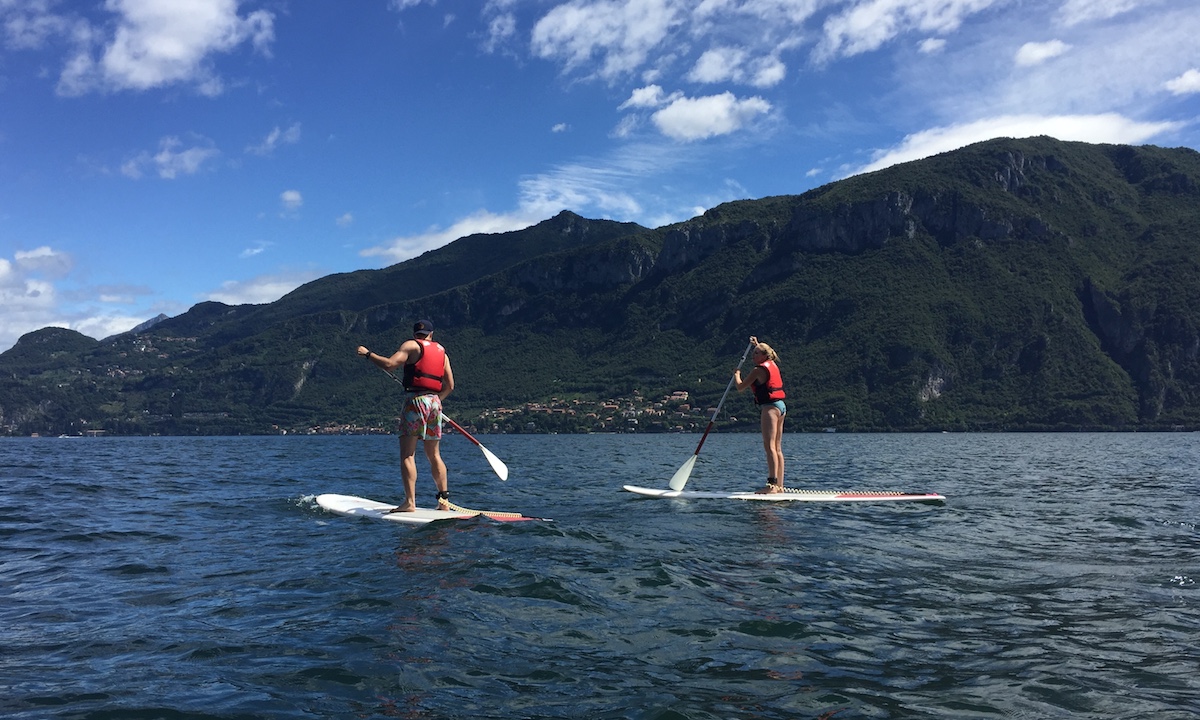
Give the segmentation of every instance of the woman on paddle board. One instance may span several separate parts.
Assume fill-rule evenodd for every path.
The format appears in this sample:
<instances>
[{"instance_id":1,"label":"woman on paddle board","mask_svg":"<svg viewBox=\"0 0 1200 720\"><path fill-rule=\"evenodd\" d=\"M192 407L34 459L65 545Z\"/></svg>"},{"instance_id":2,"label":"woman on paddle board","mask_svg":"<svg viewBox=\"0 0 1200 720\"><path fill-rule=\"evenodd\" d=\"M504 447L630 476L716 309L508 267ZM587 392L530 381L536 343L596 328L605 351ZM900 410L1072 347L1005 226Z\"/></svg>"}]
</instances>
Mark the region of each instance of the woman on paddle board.
<instances>
[{"instance_id":1,"label":"woman on paddle board","mask_svg":"<svg viewBox=\"0 0 1200 720\"><path fill-rule=\"evenodd\" d=\"M418 441L422 441L436 487L439 509L449 509L449 497L446 467L440 455L440 441L442 434L442 404L454 388L454 379L449 358L443 346L432 340L433 323L422 319L413 326L413 338L405 341L392 356L386 357L374 353L362 345L357 348L357 353L388 372L403 368L403 384L408 394L402 412L400 424L401 469L405 492L405 502L390 512L413 512L416 508L416 485L417 471L415 457Z\"/></svg>"},{"instance_id":2,"label":"woman on paddle board","mask_svg":"<svg viewBox=\"0 0 1200 720\"><path fill-rule=\"evenodd\" d=\"M776 352L767 343L760 343L754 335L749 339L753 349L753 359L756 366L742 379L740 367L734 371L734 381L739 392L752 387L755 403L760 407L760 424L767 465L767 485L758 493L779 493L784 491L784 458L781 445L786 406L783 400L786 396L784 390Z\"/></svg>"}]
</instances>

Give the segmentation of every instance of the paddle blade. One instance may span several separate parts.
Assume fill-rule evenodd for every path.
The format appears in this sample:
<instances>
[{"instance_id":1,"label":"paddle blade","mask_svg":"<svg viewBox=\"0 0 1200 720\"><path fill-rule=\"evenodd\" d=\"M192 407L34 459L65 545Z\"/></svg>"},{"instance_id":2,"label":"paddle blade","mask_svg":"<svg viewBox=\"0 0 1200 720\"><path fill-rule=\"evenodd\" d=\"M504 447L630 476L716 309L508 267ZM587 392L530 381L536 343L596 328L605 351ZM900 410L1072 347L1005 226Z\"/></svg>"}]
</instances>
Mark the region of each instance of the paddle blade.
<instances>
[{"instance_id":1,"label":"paddle blade","mask_svg":"<svg viewBox=\"0 0 1200 720\"><path fill-rule=\"evenodd\" d=\"M669 482L669 486L671 490L678 491L682 490L686 484L689 478L698 456L697 454L693 454L674 474Z\"/></svg>"},{"instance_id":2,"label":"paddle blade","mask_svg":"<svg viewBox=\"0 0 1200 720\"><path fill-rule=\"evenodd\" d=\"M494 471L503 482L507 479L509 472L507 467L500 459L484 446L479 445L480 448Z\"/></svg>"}]
</instances>

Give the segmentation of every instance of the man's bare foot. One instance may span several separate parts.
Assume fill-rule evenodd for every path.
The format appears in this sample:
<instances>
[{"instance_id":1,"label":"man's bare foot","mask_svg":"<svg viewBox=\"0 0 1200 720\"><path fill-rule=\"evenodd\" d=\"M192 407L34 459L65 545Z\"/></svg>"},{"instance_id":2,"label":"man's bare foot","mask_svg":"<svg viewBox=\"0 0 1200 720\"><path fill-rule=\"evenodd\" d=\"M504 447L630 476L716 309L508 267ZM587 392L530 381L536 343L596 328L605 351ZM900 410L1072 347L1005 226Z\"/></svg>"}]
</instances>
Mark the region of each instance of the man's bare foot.
<instances>
[{"instance_id":1,"label":"man's bare foot","mask_svg":"<svg viewBox=\"0 0 1200 720\"><path fill-rule=\"evenodd\" d=\"M415 512L416 508L415 505L407 505L405 506L399 506L387 511L386 515L387 514L397 513L404 512Z\"/></svg>"}]
</instances>

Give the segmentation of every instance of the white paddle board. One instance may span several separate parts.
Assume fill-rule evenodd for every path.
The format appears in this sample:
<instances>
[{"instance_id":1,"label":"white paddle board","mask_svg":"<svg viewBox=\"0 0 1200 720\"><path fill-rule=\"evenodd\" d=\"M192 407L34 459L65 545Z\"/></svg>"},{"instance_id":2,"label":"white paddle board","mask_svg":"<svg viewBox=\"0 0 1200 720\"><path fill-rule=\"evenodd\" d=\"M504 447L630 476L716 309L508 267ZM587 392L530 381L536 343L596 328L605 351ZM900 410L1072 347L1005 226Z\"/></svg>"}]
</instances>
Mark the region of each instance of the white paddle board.
<instances>
[{"instance_id":1,"label":"white paddle board","mask_svg":"<svg viewBox=\"0 0 1200 720\"><path fill-rule=\"evenodd\" d=\"M476 518L482 515L494 520L507 522L537 520L545 518L529 517L514 513L467 510L443 510L419 508L412 512L390 512L396 505L354 496L335 494L322 494L315 498L318 505L331 512L346 516L363 517L410 524L423 524L440 520L456 520Z\"/></svg>"},{"instance_id":2,"label":"white paddle board","mask_svg":"<svg viewBox=\"0 0 1200 720\"><path fill-rule=\"evenodd\" d=\"M624 490L648 497L663 498L708 499L723 499L776 502L884 502L911 501L933 503L941 503L946 499L943 495L932 493L911 493L884 491L843 491L801 490L789 489L782 493L761 494L753 492L735 492L674 490L650 488L629 485L625 485Z\"/></svg>"}]
</instances>

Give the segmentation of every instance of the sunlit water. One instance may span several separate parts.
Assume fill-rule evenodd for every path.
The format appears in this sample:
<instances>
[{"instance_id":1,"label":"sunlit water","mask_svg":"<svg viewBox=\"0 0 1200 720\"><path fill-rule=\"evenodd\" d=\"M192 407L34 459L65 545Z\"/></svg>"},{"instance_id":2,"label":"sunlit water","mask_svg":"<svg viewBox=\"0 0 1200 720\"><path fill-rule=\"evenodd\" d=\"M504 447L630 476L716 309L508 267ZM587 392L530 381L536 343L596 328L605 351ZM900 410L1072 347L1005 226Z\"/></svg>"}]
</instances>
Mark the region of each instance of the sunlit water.
<instances>
[{"instance_id":1,"label":"sunlit water","mask_svg":"<svg viewBox=\"0 0 1200 720\"><path fill-rule=\"evenodd\" d=\"M455 502L463 506L553 517L554 522L453 521L418 527L328 515L312 502L323 491L399 500L396 440L388 437L44 439L0 439L0 715L10 718L1043 718L1190 718L1200 715L1200 455L1195 434L981 435L789 435L784 445L791 488L933 491L948 495L947 504L754 504L731 501L643 499L620 489L628 483L662 487L695 448L696 436L479 436L512 469L509 481L499 482L476 447L456 436L443 443ZM709 437L688 485L693 489L750 489L762 484L764 461L757 435L721 434ZM421 505L433 501L427 465L419 457Z\"/></svg>"}]
</instances>

